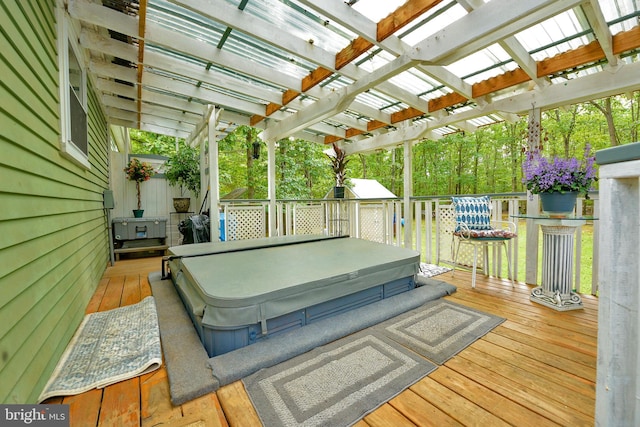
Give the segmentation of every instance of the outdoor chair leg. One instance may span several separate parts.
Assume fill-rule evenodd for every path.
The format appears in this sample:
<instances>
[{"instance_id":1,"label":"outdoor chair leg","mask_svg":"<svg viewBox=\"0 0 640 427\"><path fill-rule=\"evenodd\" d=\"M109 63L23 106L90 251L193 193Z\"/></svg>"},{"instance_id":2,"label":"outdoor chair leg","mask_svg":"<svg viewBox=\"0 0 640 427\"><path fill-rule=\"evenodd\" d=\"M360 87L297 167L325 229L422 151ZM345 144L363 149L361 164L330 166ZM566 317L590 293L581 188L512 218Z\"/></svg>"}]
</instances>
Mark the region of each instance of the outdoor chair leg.
<instances>
[{"instance_id":1,"label":"outdoor chair leg","mask_svg":"<svg viewBox=\"0 0 640 427\"><path fill-rule=\"evenodd\" d=\"M477 245L473 244L474 250L473 268L472 273L472 288L475 288L476 280L477 261L477 257L478 251Z\"/></svg>"},{"instance_id":2,"label":"outdoor chair leg","mask_svg":"<svg viewBox=\"0 0 640 427\"><path fill-rule=\"evenodd\" d=\"M508 266L508 276L511 282L513 290L514 288L515 290L515 285L513 275L512 276L511 260L509 256L508 250L506 242L503 242L502 244L505 250L506 257Z\"/></svg>"},{"instance_id":3,"label":"outdoor chair leg","mask_svg":"<svg viewBox=\"0 0 640 427\"><path fill-rule=\"evenodd\" d=\"M484 250L483 261L483 270L485 275L489 275L490 274L489 265L489 245L485 243L482 244Z\"/></svg>"},{"instance_id":4,"label":"outdoor chair leg","mask_svg":"<svg viewBox=\"0 0 640 427\"><path fill-rule=\"evenodd\" d=\"M457 266L457 260L460 248L461 242L462 241L458 241L456 250L455 251L454 259L454 263L452 271L452 276L451 276L453 279ZM455 242L454 240L454 244L455 246Z\"/></svg>"}]
</instances>

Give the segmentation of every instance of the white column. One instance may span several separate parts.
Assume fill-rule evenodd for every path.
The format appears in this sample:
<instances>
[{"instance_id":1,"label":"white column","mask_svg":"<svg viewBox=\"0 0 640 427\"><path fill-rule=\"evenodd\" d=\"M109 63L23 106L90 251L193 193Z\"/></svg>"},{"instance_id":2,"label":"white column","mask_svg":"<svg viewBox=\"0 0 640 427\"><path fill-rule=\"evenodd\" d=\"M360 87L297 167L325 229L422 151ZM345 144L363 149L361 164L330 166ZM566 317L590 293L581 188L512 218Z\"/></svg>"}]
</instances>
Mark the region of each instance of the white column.
<instances>
[{"instance_id":1,"label":"white column","mask_svg":"<svg viewBox=\"0 0 640 427\"><path fill-rule=\"evenodd\" d=\"M275 163L276 153L275 141L267 141L268 163L268 197L269 201L268 224L268 233L269 237L273 237L277 235L276 226L277 228L276 201L276 167Z\"/></svg>"},{"instance_id":2,"label":"white column","mask_svg":"<svg viewBox=\"0 0 640 427\"><path fill-rule=\"evenodd\" d=\"M412 181L412 142L405 140L403 144L404 148L404 182L403 211L405 219L404 222L404 247L411 249L412 247L412 212L410 199L413 190ZM419 251L420 242L416 244ZM398 224L400 223L400 219L398 219Z\"/></svg>"},{"instance_id":3,"label":"white column","mask_svg":"<svg viewBox=\"0 0 640 427\"><path fill-rule=\"evenodd\" d=\"M219 175L218 148L216 124L218 115L214 106L208 122L208 135L209 147L208 151L209 175L209 181L207 184L209 188L209 201L210 223L210 234L211 242L218 242L220 238L219 226L220 222L219 211ZM202 187L200 192L206 194L206 188ZM204 174L204 167L201 167L201 174ZM201 144L201 151L204 150L204 144Z\"/></svg>"},{"instance_id":4,"label":"white column","mask_svg":"<svg viewBox=\"0 0 640 427\"><path fill-rule=\"evenodd\" d=\"M573 256L574 238L577 227L559 226L542 226L543 242L542 285L546 291L553 293L558 292L562 295L569 295L572 289L573 277Z\"/></svg>"},{"instance_id":5,"label":"white column","mask_svg":"<svg viewBox=\"0 0 640 427\"><path fill-rule=\"evenodd\" d=\"M607 164L600 167L599 179L600 206L599 213L600 222L599 299L598 326L598 346L595 417L597 426L640 426L640 317L639 313L640 295L640 159L623 162Z\"/></svg>"}]
</instances>

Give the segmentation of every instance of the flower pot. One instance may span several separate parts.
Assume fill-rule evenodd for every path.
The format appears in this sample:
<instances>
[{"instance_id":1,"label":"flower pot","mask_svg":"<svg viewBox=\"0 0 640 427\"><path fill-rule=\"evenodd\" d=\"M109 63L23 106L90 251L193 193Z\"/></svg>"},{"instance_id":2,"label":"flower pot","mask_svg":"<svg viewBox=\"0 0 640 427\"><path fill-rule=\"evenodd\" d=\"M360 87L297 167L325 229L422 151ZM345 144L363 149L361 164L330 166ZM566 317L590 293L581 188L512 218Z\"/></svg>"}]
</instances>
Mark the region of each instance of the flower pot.
<instances>
[{"instance_id":1,"label":"flower pot","mask_svg":"<svg viewBox=\"0 0 640 427\"><path fill-rule=\"evenodd\" d=\"M144 210L142 209L134 209L133 212L134 217L137 218L142 218Z\"/></svg>"},{"instance_id":2,"label":"flower pot","mask_svg":"<svg viewBox=\"0 0 640 427\"><path fill-rule=\"evenodd\" d=\"M578 192L566 192L564 193L555 192L551 193L539 193L543 212L551 216L566 216L573 213L576 203Z\"/></svg>"},{"instance_id":3,"label":"flower pot","mask_svg":"<svg viewBox=\"0 0 640 427\"><path fill-rule=\"evenodd\" d=\"M190 198L173 198L173 205L176 213L182 213L189 212L190 202Z\"/></svg>"}]
</instances>

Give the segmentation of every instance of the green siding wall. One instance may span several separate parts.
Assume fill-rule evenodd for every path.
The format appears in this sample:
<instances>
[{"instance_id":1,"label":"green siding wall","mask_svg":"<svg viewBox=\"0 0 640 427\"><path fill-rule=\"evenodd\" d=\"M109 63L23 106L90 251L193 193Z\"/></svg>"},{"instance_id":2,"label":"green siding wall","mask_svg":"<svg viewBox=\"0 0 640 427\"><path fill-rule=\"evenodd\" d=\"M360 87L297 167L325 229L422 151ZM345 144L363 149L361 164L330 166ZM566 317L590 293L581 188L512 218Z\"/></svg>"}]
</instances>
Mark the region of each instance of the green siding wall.
<instances>
[{"instance_id":1,"label":"green siding wall","mask_svg":"<svg viewBox=\"0 0 640 427\"><path fill-rule=\"evenodd\" d=\"M0 403L34 403L83 317L86 306L100 280L109 259L107 221L102 205L102 191L109 186L108 145L106 121L92 87L89 87L89 159L92 167L87 171L62 156L59 150L59 118L55 12L53 0L3 0L0 4Z\"/></svg>"}]
</instances>

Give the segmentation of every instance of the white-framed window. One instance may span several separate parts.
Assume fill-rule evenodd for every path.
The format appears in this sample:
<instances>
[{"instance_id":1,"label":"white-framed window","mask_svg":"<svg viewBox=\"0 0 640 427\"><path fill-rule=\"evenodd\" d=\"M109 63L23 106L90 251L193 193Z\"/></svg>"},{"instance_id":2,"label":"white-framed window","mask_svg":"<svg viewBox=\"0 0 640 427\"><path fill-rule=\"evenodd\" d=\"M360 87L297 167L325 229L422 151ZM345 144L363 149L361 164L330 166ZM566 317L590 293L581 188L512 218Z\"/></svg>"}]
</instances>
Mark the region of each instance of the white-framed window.
<instances>
[{"instance_id":1,"label":"white-framed window","mask_svg":"<svg viewBox=\"0 0 640 427\"><path fill-rule=\"evenodd\" d=\"M59 79L60 83L60 119L61 139L60 146L62 154L73 161L86 168L90 167L88 156L88 142L87 75L80 49L77 43L72 21L59 0L57 10Z\"/></svg>"}]
</instances>

